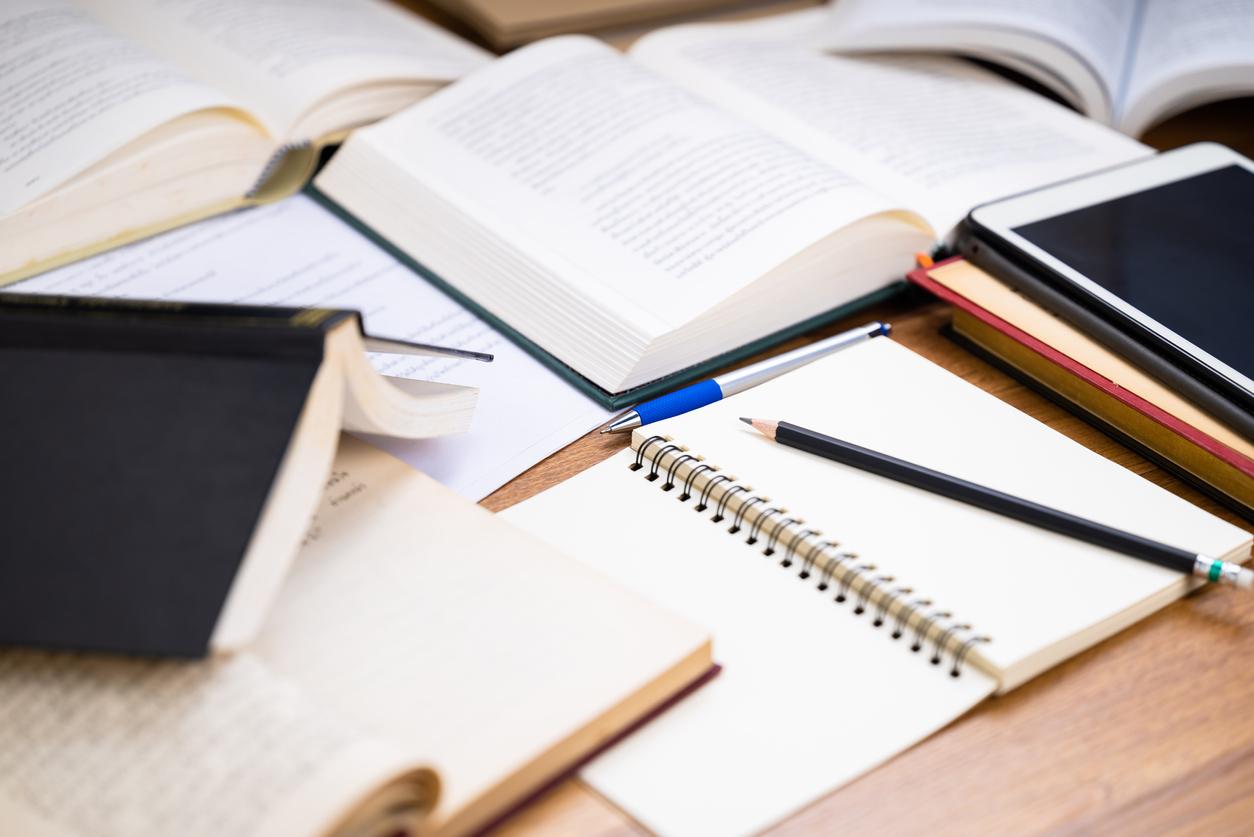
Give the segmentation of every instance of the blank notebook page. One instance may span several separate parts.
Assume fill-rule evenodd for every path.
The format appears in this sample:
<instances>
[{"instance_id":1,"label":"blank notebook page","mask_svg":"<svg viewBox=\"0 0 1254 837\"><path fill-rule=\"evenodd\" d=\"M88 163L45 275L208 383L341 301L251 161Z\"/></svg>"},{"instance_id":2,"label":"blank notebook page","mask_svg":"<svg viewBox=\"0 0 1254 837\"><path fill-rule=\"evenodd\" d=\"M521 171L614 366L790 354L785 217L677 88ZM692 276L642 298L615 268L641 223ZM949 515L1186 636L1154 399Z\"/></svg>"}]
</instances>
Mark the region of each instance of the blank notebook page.
<instances>
[{"instance_id":1,"label":"blank notebook page","mask_svg":"<svg viewBox=\"0 0 1254 837\"><path fill-rule=\"evenodd\" d=\"M672 711L600 758L583 772L587 781L650 828L669 834L736 834L759 830L923 738L995 691L1011 687L1186 591L1188 583L1177 574L775 444L738 421L739 416L783 419L1170 543L1238 559L1248 551L1249 536L1073 442L886 338L876 338L704 409L638 430L636 440L663 433L794 516L932 601L992 640L978 647L980 672L969 663L957 680L869 622L778 563L706 513L629 468L636 454L628 450L503 514L634 589L712 629L723 674Z\"/></svg>"},{"instance_id":2,"label":"blank notebook page","mask_svg":"<svg viewBox=\"0 0 1254 837\"><path fill-rule=\"evenodd\" d=\"M665 434L724 469L833 538L993 638L973 654L999 677L1004 692L1182 595L1192 582L1181 574L769 441L737 419L741 416L783 420L1052 507L1189 550L1240 561L1249 555L1250 535L1097 454L888 339L878 337L710 407L644 428L650 434Z\"/></svg>"}]
</instances>

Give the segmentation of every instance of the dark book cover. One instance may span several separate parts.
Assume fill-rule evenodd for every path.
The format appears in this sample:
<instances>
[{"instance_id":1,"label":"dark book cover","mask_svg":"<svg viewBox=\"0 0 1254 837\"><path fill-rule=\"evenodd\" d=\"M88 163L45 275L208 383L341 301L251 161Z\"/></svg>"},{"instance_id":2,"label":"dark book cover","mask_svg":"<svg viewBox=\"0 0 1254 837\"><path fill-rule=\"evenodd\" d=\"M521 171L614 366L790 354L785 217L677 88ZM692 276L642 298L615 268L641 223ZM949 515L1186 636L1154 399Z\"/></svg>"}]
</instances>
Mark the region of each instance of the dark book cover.
<instances>
[{"instance_id":1,"label":"dark book cover","mask_svg":"<svg viewBox=\"0 0 1254 837\"><path fill-rule=\"evenodd\" d=\"M0 405L4 418L0 447L5 479L0 505L5 533L0 563L0 643L186 657L205 655L218 617L252 535L322 359L326 330L354 313L314 309L286 309L0 294Z\"/></svg>"}]
</instances>

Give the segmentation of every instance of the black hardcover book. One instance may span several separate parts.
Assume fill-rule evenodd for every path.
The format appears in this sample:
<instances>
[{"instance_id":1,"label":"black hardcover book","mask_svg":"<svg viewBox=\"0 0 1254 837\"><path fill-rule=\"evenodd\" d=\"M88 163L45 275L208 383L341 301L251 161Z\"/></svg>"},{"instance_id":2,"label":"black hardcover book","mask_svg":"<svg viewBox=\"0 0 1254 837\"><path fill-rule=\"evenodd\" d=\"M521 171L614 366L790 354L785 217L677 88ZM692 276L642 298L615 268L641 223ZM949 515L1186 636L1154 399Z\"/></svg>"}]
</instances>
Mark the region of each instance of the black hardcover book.
<instances>
[{"instance_id":1,"label":"black hardcover book","mask_svg":"<svg viewBox=\"0 0 1254 837\"><path fill-rule=\"evenodd\" d=\"M474 390L406 381L408 393L393 389L369 367L355 311L139 302L0 293L0 401L4 417L0 448L5 476L0 515L6 532L0 564L0 643L189 657L240 646L253 636L306 528L328 472L341 425L411 437L464 430L474 405Z\"/></svg>"}]
</instances>

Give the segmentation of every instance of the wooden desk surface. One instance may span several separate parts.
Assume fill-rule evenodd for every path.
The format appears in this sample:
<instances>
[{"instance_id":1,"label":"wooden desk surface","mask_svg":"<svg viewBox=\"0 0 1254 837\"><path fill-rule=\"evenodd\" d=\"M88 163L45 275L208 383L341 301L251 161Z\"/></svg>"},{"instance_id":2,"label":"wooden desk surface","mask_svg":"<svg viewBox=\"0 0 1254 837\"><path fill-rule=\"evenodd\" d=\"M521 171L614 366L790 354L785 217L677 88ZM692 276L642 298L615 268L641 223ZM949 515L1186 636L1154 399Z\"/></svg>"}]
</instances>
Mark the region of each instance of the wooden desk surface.
<instances>
[{"instance_id":1,"label":"wooden desk surface","mask_svg":"<svg viewBox=\"0 0 1254 837\"><path fill-rule=\"evenodd\" d=\"M863 777L821 799L770 831L777 835L852 834L1022 834L1047 832L1248 834L1254 832L1254 596L1210 588L1181 601L1005 696L987 701L960 720ZM945 305L893 303L812 335L810 339L878 317L894 323L894 339L1092 449L1240 526L1239 519L1181 482L948 341L937 332L949 319ZM567 781L507 822L497 833L514 837L543 834L622 835L643 833L633 822L581 782ZM593 432L526 472L483 501L493 511L512 505L612 455L628 443Z\"/></svg>"}]
</instances>

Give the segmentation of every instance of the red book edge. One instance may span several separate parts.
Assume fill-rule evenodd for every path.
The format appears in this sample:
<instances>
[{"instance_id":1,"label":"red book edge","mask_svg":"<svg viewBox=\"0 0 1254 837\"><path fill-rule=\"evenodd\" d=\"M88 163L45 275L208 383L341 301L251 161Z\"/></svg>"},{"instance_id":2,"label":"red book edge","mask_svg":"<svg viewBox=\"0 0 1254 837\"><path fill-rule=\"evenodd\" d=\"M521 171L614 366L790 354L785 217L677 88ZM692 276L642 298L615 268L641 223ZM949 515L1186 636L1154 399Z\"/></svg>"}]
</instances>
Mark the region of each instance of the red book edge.
<instances>
[{"instance_id":1,"label":"red book edge","mask_svg":"<svg viewBox=\"0 0 1254 837\"><path fill-rule=\"evenodd\" d=\"M1203 449L1250 477L1254 479L1254 460L1203 432L1140 396L1124 388L990 312L938 282L929 275L930 268L919 268L907 274L907 278L913 283L968 313L1070 373ZM961 260L960 256L936 263L935 268Z\"/></svg>"},{"instance_id":2,"label":"red book edge","mask_svg":"<svg viewBox=\"0 0 1254 837\"><path fill-rule=\"evenodd\" d=\"M489 833L569 779L575 778L583 767L618 743L645 726L650 722L717 677L722 672L722 665L715 662L703 674L604 742L557 773L474 832L475 837Z\"/></svg>"}]
</instances>

